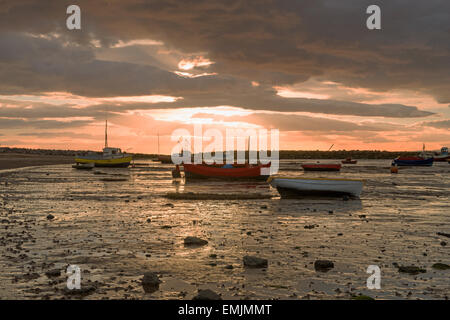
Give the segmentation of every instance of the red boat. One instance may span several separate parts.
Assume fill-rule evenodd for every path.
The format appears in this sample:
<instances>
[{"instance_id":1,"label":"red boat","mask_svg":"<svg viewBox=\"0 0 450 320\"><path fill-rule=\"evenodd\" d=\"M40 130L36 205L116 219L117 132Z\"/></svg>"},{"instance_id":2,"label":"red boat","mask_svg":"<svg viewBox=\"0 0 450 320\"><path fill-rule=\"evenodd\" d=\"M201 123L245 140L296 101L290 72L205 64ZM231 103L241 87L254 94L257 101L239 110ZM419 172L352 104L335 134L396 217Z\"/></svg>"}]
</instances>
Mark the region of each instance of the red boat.
<instances>
[{"instance_id":1,"label":"red boat","mask_svg":"<svg viewBox=\"0 0 450 320\"><path fill-rule=\"evenodd\" d=\"M185 176L186 179L229 179L233 180L238 179L264 180L268 178L269 175L261 175L261 168L269 168L271 164L269 163L264 165L255 165L245 164L241 165L237 164L218 165L214 164L213 165L203 164L183 164Z\"/></svg>"},{"instance_id":2,"label":"red boat","mask_svg":"<svg viewBox=\"0 0 450 320\"><path fill-rule=\"evenodd\" d=\"M341 161L342 164L356 164L357 162L357 160L352 160L351 158L347 158L347 159Z\"/></svg>"},{"instance_id":3,"label":"red boat","mask_svg":"<svg viewBox=\"0 0 450 320\"><path fill-rule=\"evenodd\" d=\"M341 164L322 164L318 163L312 164L313 163L309 163L307 164L302 164L302 168L306 171L340 171L341 167Z\"/></svg>"}]
</instances>

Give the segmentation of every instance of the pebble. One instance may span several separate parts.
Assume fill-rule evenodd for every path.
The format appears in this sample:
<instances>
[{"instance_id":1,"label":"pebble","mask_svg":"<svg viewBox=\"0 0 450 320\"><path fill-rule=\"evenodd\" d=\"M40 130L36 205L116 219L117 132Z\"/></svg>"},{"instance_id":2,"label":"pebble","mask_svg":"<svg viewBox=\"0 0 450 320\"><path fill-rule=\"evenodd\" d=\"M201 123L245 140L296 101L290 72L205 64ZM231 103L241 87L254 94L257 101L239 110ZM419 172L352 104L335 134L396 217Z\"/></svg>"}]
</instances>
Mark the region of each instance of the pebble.
<instances>
[{"instance_id":1,"label":"pebble","mask_svg":"<svg viewBox=\"0 0 450 320\"><path fill-rule=\"evenodd\" d=\"M59 277L61 275L61 271L58 269L52 269L54 270L50 270L45 273L47 277L51 278L52 277Z\"/></svg>"},{"instance_id":2,"label":"pebble","mask_svg":"<svg viewBox=\"0 0 450 320\"><path fill-rule=\"evenodd\" d=\"M416 275L420 273L425 273L426 271L426 270L416 266L398 266L398 271L402 273L406 273L414 275Z\"/></svg>"},{"instance_id":3,"label":"pebble","mask_svg":"<svg viewBox=\"0 0 450 320\"><path fill-rule=\"evenodd\" d=\"M194 297L193 300L222 300L221 296L213 291L209 289L201 290L199 288L197 296Z\"/></svg>"},{"instance_id":4,"label":"pebble","mask_svg":"<svg viewBox=\"0 0 450 320\"><path fill-rule=\"evenodd\" d=\"M268 265L268 260L263 258L261 258L254 256L244 256L243 261L244 266L250 268L266 268Z\"/></svg>"},{"instance_id":5,"label":"pebble","mask_svg":"<svg viewBox=\"0 0 450 320\"><path fill-rule=\"evenodd\" d=\"M147 293L151 293L158 290L159 289L159 285L161 282L157 274L153 272L146 272L141 282L145 292Z\"/></svg>"},{"instance_id":6,"label":"pebble","mask_svg":"<svg viewBox=\"0 0 450 320\"><path fill-rule=\"evenodd\" d=\"M197 237L193 237L189 236L184 239L184 245L187 246L202 246L207 244L208 242L208 241Z\"/></svg>"},{"instance_id":7,"label":"pebble","mask_svg":"<svg viewBox=\"0 0 450 320\"><path fill-rule=\"evenodd\" d=\"M316 271L326 272L333 268L334 268L334 264L332 261L328 260L316 260L314 263L314 267Z\"/></svg>"}]
</instances>

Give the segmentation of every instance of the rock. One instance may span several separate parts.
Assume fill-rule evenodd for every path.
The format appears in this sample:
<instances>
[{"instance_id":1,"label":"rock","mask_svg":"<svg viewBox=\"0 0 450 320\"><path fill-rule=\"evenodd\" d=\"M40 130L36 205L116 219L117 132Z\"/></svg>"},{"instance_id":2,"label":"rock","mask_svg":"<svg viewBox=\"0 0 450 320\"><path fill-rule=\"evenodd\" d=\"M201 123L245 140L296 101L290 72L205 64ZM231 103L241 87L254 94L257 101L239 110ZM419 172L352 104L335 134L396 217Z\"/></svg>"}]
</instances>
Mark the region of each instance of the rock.
<instances>
[{"instance_id":1,"label":"rock","mask_svg":"<svg viewBox=\"0 0 450 320\"><path fill-rule=\"evenodd\" d=\"M437 236L438 235L450 238L450 234L441 232L437 232Z\"/></svg>"},{"instance_id":2,"label":"rock","mask_svg":"<svg viewBox=\"0 0 450 320\"><path fill-rule=\"evenodd\" d=\"M440 263L436 263L432 265L433 270L434 269L441 270L446 270L450 269L450 266L446 264Z\"/></svg>"},{"instance_id":3,"label":"rock","mask_svg":"<svg viewBox=\"0 0 450 320\"><path fill-rule=\"evenodd\" d=\"M152 222L151 221L151 219L149 218L145 221L148 223Z\"/></svg>"},{"instance_id":4,"label":"rock","mask_svg":"<svg viewBox=\"0 0 450 320\"><path fill-rule=\"evenodd\" d=\"M263 209L267 209L268 208L267 205L263 205L259 208Z\"/></svg>"},{"instance_id":5,"label":"rock","mask_svg":"<svg viewBox=\"0 0 450 320\"><path fill-rule=\"evenodd\" d=\"M209 242L205 240L197 237L193 237L189 236L184 239L184 245L187 246L202 246L207 244Z\"/></svg>"},{"instance_id":6,"label":"rock","mask_svg":"<svg viewBox=\"0 0 450 320\"><path fill-rule=\"evenodd\" d=\"M197 296L194 297L193 300L222 300L221 296L213 291L209 289L201 290L199 288Z\"/></svg>"},{"instance_id":7,"label":"rock","mask_svg":"<svg viewBox=\"0 0 450 320\"><path fill-rule=\"evenodd\" d=\"M266 268L268 265L268 260L266 259L261 258L253 256L244 256L243 261L244 266L250 268Z\"/></svg>"},{"instance_id":8,"label":"rock","mask_svg":"<svg viewBox=\"0 0 450 320\"><path fill-rule=\"evenodd\" d=\"M326 272L333 268L334 268L334 264L332 261L328 260L316 260L314 264L314 267L316 271Z\"/></svg>"},{"instance_id":9,"label":"rock","mask_svg":"<svg viewBox=\"0 0 450 320\"><path fill-rule=\"evenodd\" d=\"M440 244L441 246L445 246L448 244L444 241L441 241Z\"/></svg>"},{"instance_id":10,"label":"rock","mask_svg":"<svg viewBox=\"0 0 450 320\"><path fill-rule=\"evenodd\" d=\"M328 212L329 214L333 214L335 212L333 210L329 210Z\"/></svg>"},{"instance_id":11,"label":"rock","mask_svg":"<svg viewBox=\"0 0 450 320\"><path fill-rule=\"evenodd\" d=\"M49 220L53 220L55 218L52 214L48 214L46 218Z\"/></svg>"},{"instance_id":12,"label":"rock","mask_svg":"<svg viewBox=\"0 0 450 320\"><path fill-rule=\"evenodd\" d=\"M54 270L50 270L45 273L47 277L51 278L54 277L59 277L61 275L61 271L58 269L52 269Z\"/></svg>"},{"instance_id":13,"label":"rock","mask_svg":"<svg viewBox=\"0 0 450 320\"><path fill-rule=\"evenodd\" d=\"M141 282L145 292L147 293L151 293L158 290L159 289L159 285L161 282L159 279L157 274L153 272L146 272Z\"/></svg>"},{"instance_id":14,"label":"rock","mask_svg":"<svg viewBox=\"0 0 450 320\"><path fill-rule=\"evenodd\" d=\"M402 273L407 273L412 275L416 275L420 273L425 273L426 271L426 270L419 267L413 266L398 266L398 271Z\"/></svg>"},{"instance_id":15,"label":"rock","mask_svg":"<svg viewBox=\"0 0 450 320\"><path fill-rule=\"evenodd\" d=\"M229 269L230 270L234 268L232 265L227 265L226 264L225 269Z\"/></svg>"}]
</instances>

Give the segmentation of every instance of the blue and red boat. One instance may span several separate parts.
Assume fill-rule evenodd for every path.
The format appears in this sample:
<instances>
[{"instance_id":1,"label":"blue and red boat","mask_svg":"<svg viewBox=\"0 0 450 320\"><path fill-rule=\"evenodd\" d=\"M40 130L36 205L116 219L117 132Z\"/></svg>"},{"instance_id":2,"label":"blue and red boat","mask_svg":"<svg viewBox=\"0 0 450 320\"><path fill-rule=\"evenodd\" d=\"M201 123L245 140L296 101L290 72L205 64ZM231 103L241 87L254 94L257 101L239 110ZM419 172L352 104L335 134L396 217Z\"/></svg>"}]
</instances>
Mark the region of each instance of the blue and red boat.
<instances>
[{"instance_id":1,"label":"blue and red boat","mask_svg":"<svg viewBox=\"0 0 450 320\"><path fill-rule=\"evenodd\" d=\"M428 158L420 157L419 156L415 157L411 157L399 157L393 160L393 165L402 166L432 166L434 161L433 157Z\"/></svg>"}]
</instances>

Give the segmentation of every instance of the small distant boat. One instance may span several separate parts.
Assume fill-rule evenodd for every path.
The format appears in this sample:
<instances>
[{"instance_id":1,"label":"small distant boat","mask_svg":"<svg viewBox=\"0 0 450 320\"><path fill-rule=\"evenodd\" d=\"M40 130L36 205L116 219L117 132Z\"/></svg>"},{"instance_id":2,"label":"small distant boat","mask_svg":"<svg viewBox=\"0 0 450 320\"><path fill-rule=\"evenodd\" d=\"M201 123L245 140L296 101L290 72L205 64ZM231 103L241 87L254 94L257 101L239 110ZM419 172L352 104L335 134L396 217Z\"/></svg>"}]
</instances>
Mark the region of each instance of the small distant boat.
<instances>
[{"instance_id":1,"label":"small distant boat","mask_svg":"<svg viewBox=\"0 0 450 320\"><path fill-rule=\"evenodd\" d=\"M393 164L399 166L432 166L433 164L434 158L432 157L428 158L420 157L419 156L415 157L411 157L397 157L397 158L393 160Z\"/></svg>"},{"instance_id":2,"label":"small distant boat","mask_svg":"<svg viewBox=\"0 0 450 320\"><path fill-rule=\"evenodd\" d=\"M261 175L261 168L270 168L270 163L264 165L260 164L259 165L243 164L242 165L236 164L215 165L201 164L183 164L185 176L186 179L232 179L230 180L239 179L247 180L245 179L256 180L263 180L267 179L268 175Z\"/></svg>"},{"instance_id":3,"label":"small distant boat","mask_svg":"<svg viewBox=\"0 0 450 320\"><path fill-rule=\"evenodd\" d=\"M341 167L342 167L341 164L331 164L311 163L306 163L301 165L304 170L307 171L340 171Z\"/></svg>"},{"instance_id":4,"label":"small distant boat","mask_svg":"<svg viewBox=\"0 0 450 320\"><path fill-rule=\"evenodd\" d=\"M95 166L95 164L93 163L77 163L73 165L72 164L72 168L74 168L80 170L90 170L94 168Z\"/></svg>"},{"instance_id":5,"label":"small distant boat","mask_svg":"<svg viewBox=\"0 0 450 320\"><path fill-rule=\"evenodd\" d=\"M128 167L132 160L132 156L125 153L122 153L121 149L117 148L107 148L109 147L103 149L103 152L93 153L83 156L79 156L75 158L75 162L79 164L86 164L91 163L95 165L95 167Z\"/></svg>"},{"instance_id":6,"label":"small distant boat","mask_svg":"<svg viewBox=\"0 0 450 320\"><path fill-rule=\"evenodd\" d=\"M450 155L447 147L442 147L440 151L440 153L436 153L433 157L434 159L434 161L443 162L450 160Z\"/></svg>"},{"instance_id":7,"label":"small distant boat","mask_svg":"<svg viewBox=\"0 0 450 320\"><path fill-rule=\"evenodd\" d=\"M128 167L132 161L132 156L128 154L122 152L120 148L114 148L108 147L107 126L107 122L106 120L105 131L105 147L103 148L103 152L91 152L86 155L80 155L75 158L75 162L78 164L82 164L93 163L97 167Z\"/></svg>"},{"instance_id":8,"label":"small distant boat","mask_svg":"<svg viewBox=\"0 0 450 320\"><path fill-rule=\"evenodd\" d=\"M423 144L423 148L421 153L417 156L401 157L397 157L397 158L393 160L392 165L403 166L432 166L434 161L434 157L429 155L425 151L425 144Z\"/></svg>"},{"instance_id":9,"label":"small distant boat","mask_svg":"<svg viewBox=\"0 0 450 320\"><path fill-rule=\"evenodd\" d=\"M278 190L282 198L289 198L303 196L341 196L346 195L354 197L359 197L362 191L363 185L363 180L349 179L333 179L311 178L304 178L300 177L296 178L288 177L281 177L273 176L268 179L269 183Z\"/></svg>"},{"instance_id":10,"label":"small distant boat","mask_svg":"<svg viewBox=\"0 0 450 320\"><path fill-rule=\"evenodd\" d=\"M341 161L342 164L356 164L357 162L357 160L353 160L350 158L346 158L346 159Z\"/></svg>"}]
</instances>

